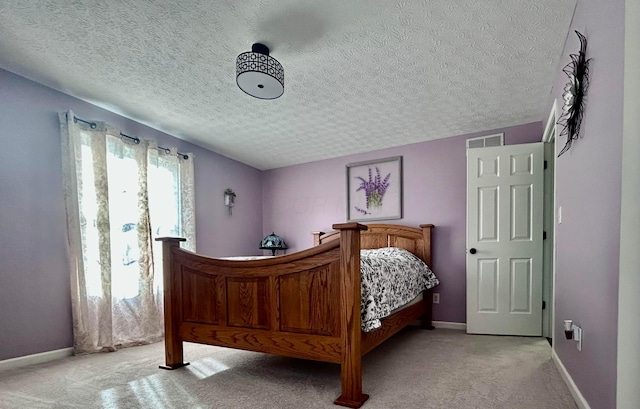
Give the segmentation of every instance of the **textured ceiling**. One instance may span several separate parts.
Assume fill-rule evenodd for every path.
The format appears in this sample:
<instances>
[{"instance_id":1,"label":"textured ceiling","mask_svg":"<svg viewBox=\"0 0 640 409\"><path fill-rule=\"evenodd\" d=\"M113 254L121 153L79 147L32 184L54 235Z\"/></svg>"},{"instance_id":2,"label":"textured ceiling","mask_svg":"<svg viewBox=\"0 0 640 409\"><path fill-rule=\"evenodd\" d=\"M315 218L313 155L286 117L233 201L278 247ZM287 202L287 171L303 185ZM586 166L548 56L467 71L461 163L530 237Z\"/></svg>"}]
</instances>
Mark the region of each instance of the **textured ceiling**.
<instances>
[{"instance_id":1,"label":"textured ceiling","mask_svg":"<svg viewBox=\"0 0 640 409\"><path fill-rule=\"evenodd\" d=\"M0 67L95 104L260 169L267 169L461 134L542 120L552 82L561 66L559 62L576 0L515 1L511 0L315 0L205 1L93 0L1 0L0 5ZM257 100L245 94L235 84L235 57L242 52L249 51L253 42L264 42L285 69L285 94L277 100Z\"/></svg>"}]
</instances>

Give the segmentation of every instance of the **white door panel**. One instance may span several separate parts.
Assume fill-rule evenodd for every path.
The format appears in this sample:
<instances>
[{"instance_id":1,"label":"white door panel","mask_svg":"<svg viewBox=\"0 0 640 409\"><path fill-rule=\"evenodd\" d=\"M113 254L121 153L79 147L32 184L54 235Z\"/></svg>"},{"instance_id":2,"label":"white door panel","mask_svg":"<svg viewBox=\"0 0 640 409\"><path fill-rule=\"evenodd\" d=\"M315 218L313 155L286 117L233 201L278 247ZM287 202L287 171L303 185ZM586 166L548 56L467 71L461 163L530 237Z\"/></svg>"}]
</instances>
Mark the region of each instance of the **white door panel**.
<instances>
[{"instance_id":1,"label":"white door panel","mask_svg":"<svg viewBox=\"0 0 640 409\"><path fill-rule=\"evenodd\" d=\"M542 263L543 189L543 143L535 143L468 150L467 179L467 332L474 333L512 335L541 335L542 313ZM474 255L469 249L475 249Z\"/></svg>"}]
</instances>

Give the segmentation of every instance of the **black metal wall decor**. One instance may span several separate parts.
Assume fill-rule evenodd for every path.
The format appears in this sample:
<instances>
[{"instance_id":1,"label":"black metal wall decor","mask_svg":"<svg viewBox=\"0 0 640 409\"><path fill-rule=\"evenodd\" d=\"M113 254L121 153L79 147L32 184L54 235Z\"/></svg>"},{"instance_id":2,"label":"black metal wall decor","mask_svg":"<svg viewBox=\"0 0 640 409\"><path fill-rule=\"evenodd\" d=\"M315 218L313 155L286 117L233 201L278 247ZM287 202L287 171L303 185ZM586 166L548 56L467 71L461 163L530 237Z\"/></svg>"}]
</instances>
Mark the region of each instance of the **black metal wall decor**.
<instances>
[{"instance_id":1,"label":"black metal wall decor","mask_svg":"<svg viewBox=\"0 0 640 409\"><path fill-rule=\"evenodd\" d=\"M584 112L587 90L589 83L589 64L591 60L586 58L587 39L581 33L575 31L580 41L581 45L580 50L578 54L570 54L571 60L562 70L568 76L569 80L564 89L563 98L564 99L563 112L558 121L563 128L560 135L566 137L566 141L565 145L558 155L558 157L568 151L572 144L573 140L578 139Z\"/></svg>"}]
</instances>

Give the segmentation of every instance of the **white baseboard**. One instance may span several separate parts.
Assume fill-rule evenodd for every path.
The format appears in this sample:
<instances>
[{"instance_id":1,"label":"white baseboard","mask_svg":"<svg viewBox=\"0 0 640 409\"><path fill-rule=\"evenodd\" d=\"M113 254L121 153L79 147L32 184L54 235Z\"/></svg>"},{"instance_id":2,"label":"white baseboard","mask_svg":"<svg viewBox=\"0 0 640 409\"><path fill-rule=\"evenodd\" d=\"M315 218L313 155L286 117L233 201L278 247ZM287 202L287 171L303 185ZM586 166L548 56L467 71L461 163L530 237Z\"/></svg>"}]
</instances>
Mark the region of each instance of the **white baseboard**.
<instances>
[{"instance_id":1,"label":"white baseboard","mask_svg":"<svg viewBox=\"0 0 640 409\"><path fill-rule=\"evenodd\" d=\"M8 370L31 365L39 364L63 358L73 355L73 347L60 349L14 358L0 361L0 371Z\"/></svg>"},{"instance_id":2,"label":"white baseboard","mask_svg":"<svg viewBox=\"0 0 640 409\"><path fill-rule=\"evenodd\" d=\"M466 323L451 322L439 321L433 321L432 324L435 328L452 329L466 331Z\"/></svg>"},{"instance_id":3,"label":"white baseboard","mask_svg":"<svg viewBox=\"0 0 640 409\"><path fill-rule=\"evenodd\" d=\"M579 409L591 409L589 405L584 397L581 393L577 386L556 353L555 348L552 351L552 358L562 377L568 387L570 392L574 399Z\"/></svg>"}]
</instances>

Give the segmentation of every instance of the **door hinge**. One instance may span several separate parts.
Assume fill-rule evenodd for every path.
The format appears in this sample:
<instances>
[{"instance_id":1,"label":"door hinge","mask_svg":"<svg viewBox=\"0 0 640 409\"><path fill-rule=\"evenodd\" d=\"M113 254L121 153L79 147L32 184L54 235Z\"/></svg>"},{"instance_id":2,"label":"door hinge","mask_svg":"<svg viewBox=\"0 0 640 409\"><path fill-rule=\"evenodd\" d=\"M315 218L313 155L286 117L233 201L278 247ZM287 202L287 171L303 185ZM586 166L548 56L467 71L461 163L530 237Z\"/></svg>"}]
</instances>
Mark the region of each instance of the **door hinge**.
<instances>
[{"instance_id":1,"label":"door hinge","mask_svg":"<svg viewBox=\"0 0 640 409\"><path fill-rule=\"evenodd\" d=\"M543 310L546 309L546 301L542 301L542 308Z\"/></svg>"},{"instance_id":2,"label":"door hinge","mask_svg":"<svg viewBox=\"0 0 640 409\"><path fill-rule=\"evenodd\" d=\"M548 164L547 160L544 160L544 169L547 169L548 165Z\"/></svg>"},{"instance_id":3,"label":"door hinge","mask_svg":"<svg viewBox=\"0 0 640 409\"><path fill-rule=\"evenodd\" d=\"M547 232L545 231L543 231L543 240L546 240L547 238Z\"/></svg>"}]
</instances>

